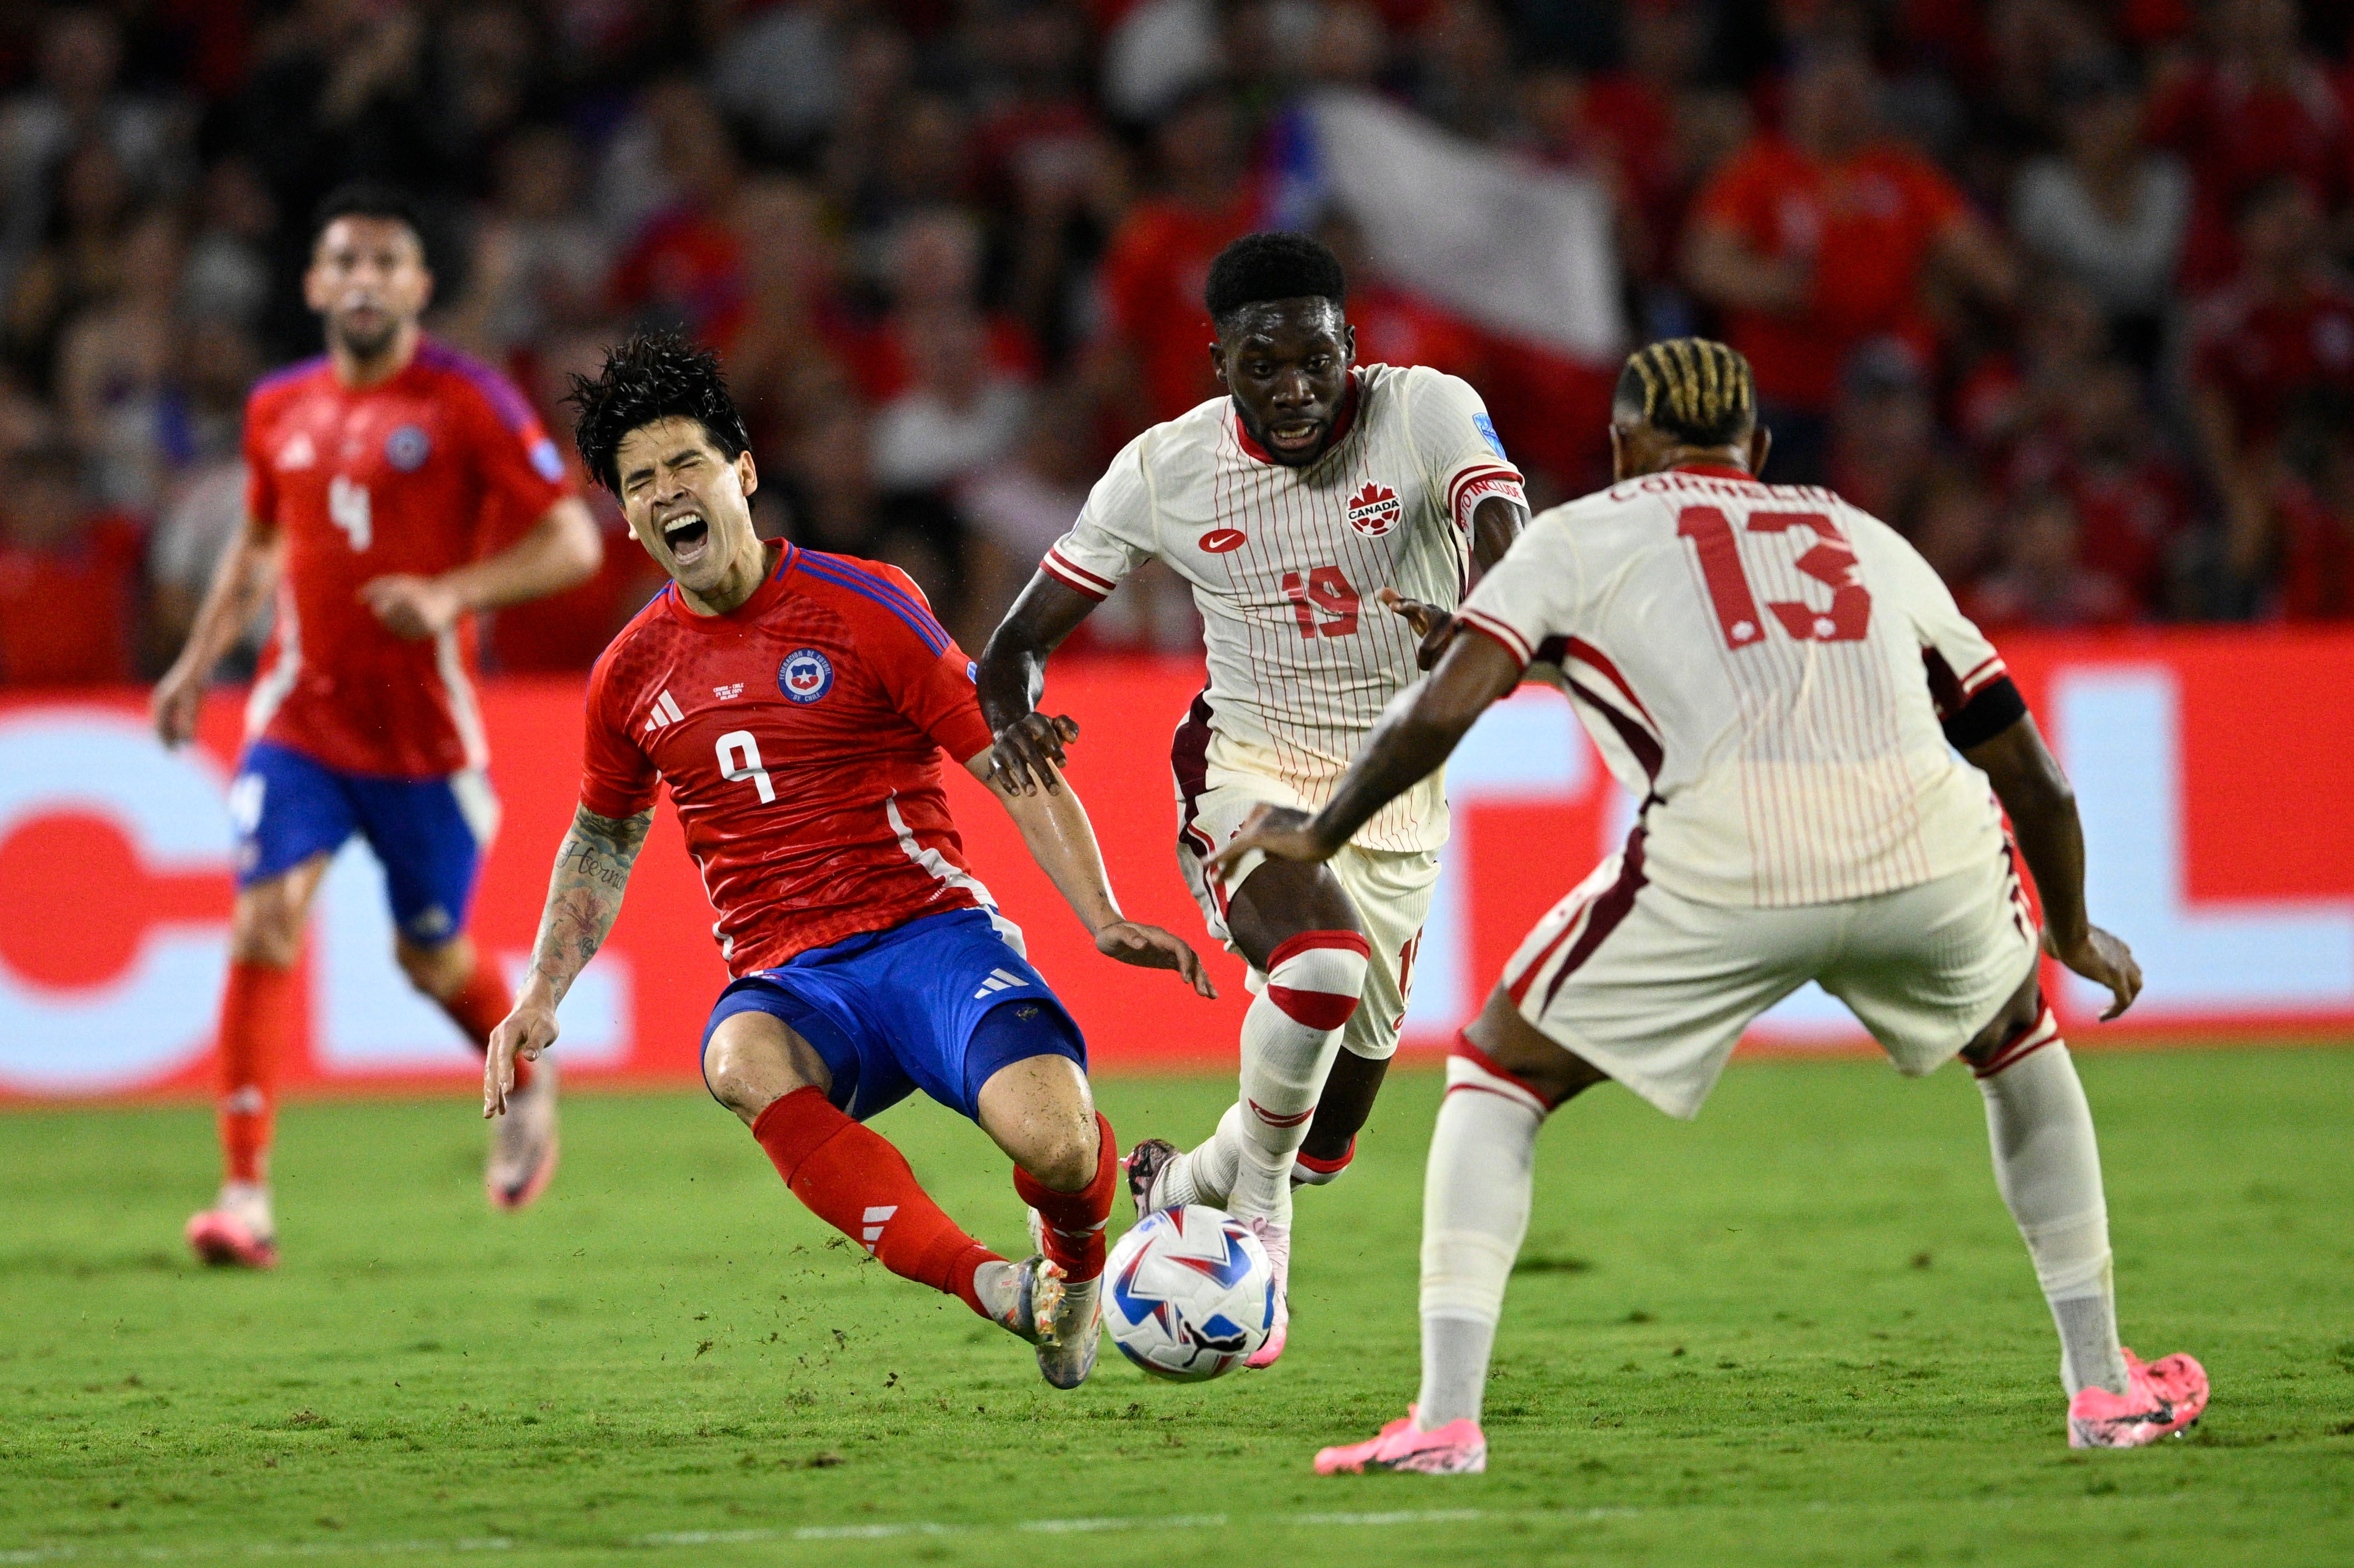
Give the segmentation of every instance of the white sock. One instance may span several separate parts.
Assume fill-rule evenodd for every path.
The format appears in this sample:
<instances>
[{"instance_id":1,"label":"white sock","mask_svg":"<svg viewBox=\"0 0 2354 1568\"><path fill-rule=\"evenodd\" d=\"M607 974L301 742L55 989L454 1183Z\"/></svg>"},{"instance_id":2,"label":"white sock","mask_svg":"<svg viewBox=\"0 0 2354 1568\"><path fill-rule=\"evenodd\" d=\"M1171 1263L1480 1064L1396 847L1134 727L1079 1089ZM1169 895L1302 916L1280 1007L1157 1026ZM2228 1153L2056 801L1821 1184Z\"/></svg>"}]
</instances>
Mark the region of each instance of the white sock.
<instances>
[{"instance_id":1,"label":"white sock","mask_svg":"<svg viewBox=\"0 0 2354 1568\"><path fill-rule=\"evenodd\" d=\"M1291 938L1272 954L1267 986L1247 1010L1241 1033L1241 1109L1236 1143L1237 1162L1226 1206L1239 1218L1265 1217L1288 1227L1291 1217L1290 1171L1337 1051L1341 1029L1355 1008L1364 982L1369 949L1364 939L1352 931L1316 931Z\"/></svg>"},{"instance_id":2,"label":"white sock","mask_svg":"<svg viewBox=\"0 0 2354 1568\"><path fill-rule=\"evenodd\" d=\"M1166 1207L1196 1202L1224 1209L1229 1206L1240 1157L1242 1107L1238 1102L1228 1107L1212 1137L1171 1162L1162 1178L1161 1198Z\"/></svg>"},{"instance_id":3,"label":"white sock","mask_svg":"<svg viewBox=\"0 0 2354 1568\"><path fill-rule=\"evenodd\" d=\"M1479 1421L1492 1342L1512 1264L1525 1234L1531 1210L1534 1141L1547 1110L1540 1099L1522 1086L1457 1054L1447 1061L1447 1086L1431 1144L1426 1179L1421 1259L1422 1382L1417 1402L1417 1427L1429 1432L1458 1419Z\"/></svg>"},{"instance_id":4,"label":"white sock","mask_svg":"<svg viewBox=\"0 0 2354 1568\"><path fill-rule=\"evenodd\" d=\"M2071 1399L2086 1385L2125 1393L2126 1376L2116 1325L2105 1199L2094 1129L2080 1081L2048 1007L2033 1029L1994 1058L1980 1074L1998 1187L2022 1234L2062 1340L2062 1381Z\"/></svg>"}]
</instances>

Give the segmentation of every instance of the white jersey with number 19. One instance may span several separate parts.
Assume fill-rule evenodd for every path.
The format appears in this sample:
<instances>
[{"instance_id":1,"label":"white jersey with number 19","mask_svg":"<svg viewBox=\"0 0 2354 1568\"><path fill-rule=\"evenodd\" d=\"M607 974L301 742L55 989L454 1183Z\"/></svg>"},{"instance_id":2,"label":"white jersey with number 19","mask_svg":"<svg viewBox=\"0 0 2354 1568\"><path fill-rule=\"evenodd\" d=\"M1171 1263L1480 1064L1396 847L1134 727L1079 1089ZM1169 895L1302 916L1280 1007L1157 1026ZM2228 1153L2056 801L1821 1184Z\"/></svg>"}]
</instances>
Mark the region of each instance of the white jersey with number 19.
<instances>
[{"instance_id":1,"label":"white jersey with number 19","mask_svg":"<svg viewBox=\"0 0 2354 1568\"><path fill-rule=\"evenodd\" d=\"M1375 602L1382 588L1452 610L1469 581L1471 514L1487 495L1522 499L1522 475L1509 463L1477 393L1464 381L1425 367L1358 366L1332 447L1303 469L1277 464L1242 427L1225 397L1140 434L1113 461L1070 532L1047 553L1041 568L1065 585L1098 599L1148 559L1161 558L1190 583L1204 623L1209 683L1178 742L1180 786L1193 792L1250 779L1272 779L1307 807L1320 805L1390 699L1416 678L1416 640L1407 624ZM1447 821L1442 779L1437 773L1380 811L1355 838L1360 847L1386 852L1432 852L1446 840Z\"/></svg>"},{"instance_id":2,"label":"white jersey with number 19","mask_svg":"<svg viewBox=\"0 0 2354 1568\"><path fill-rule=\"evenodd\" d=\"M1644 800L1642 870L1650 882L1697 903L1778 908L1865 898L1996 862L2004 851L1999 815L1984 777L1952 751L1939 723L2005 673L2001 661L1925 561L1894 531L1824 489L1763 484L1738 469L1693 465L1622 483L1539 516L1464 605L1460 618L1523 661L1559 662L1574 704L1617 779Z\"/></svg>"}]
</instances>

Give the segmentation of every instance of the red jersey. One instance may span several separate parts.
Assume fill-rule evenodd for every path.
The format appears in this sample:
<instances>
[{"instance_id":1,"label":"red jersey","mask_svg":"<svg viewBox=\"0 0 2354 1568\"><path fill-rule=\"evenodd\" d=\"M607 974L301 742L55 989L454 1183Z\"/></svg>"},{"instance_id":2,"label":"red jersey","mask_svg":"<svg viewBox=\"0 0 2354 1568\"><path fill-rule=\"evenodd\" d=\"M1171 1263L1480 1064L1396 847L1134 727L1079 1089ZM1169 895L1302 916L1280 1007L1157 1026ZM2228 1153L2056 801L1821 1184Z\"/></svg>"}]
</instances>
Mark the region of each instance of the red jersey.
<instances>
[{"instance_id":1,"label":"red jersey","mask_svg":"<svg viewBox=\"0 0 2354 1568\"><path fill-rule=\"evenodd\" d=\"M784 546L770 546L772 570L752 598L726 615L696 616L669 586L616 637L589 676L582 804L591 813L620 820L648 810L665 783L716 913L721 954L735 976L782 965L798 953L935 913L992 903L970 872L942 791L939 751L961 764L991 747L967 657L933 617L919 589L896 567Z\"/></svg>"},{"instance_id":2,"label":"red jersey","mask_svg":"<svg viewBox=\"0 0 2354 1568\"><path fill-rule=\"evenodd\" d=\"M358 597L364 583L387 574L440 575L513 541L571 491L561 455L519 392L489 367L428 339L400 373L364 390L343 387L324 357L291 367L260 382L249 399L244 437L249 515L275 524L285 544L275 628L248 707L248 736L283 745L345 772L415 779L484 766L488 753L473 694L474 630L470 617L437 639L405 641L381 623Z\"/></svg>"},{"instance_id":3,"label":"red jersey","mask_svg":"<svg viewBox=\"0 0 2354 1568\"><path fill-rule=\"evenodd\" d=\"M1222 212L1205 214L1170 199L1140 202L1111 238L1101 266L1108 327L1134 352L1140 384L1155 421L1169 421L1221 392L1206 349L1216 334L1203 299L1211 263L1224 246L1251 230L1257 205L1255 194L1246 185Z\"/></svg>"},{"instance_id":4,"label":"red jersey","mask_svg":"<svg viewBox=\"0 0 2354 1568\"><path fill-rule=\"evenodd\" d=\"M1727 338L1751 360L1760 397L1822 412L1835 403L1840 369L1850 348L1881 334L1903 336L1934 358L1935 335L1920 304L1922 272L1938 236L1967 211L1961 192L1925 158L1896 143L1875 143L1834 164L1819 161L1777 138L1764 138L1736 154L1697 197L1697 221L1726 225L1756 252L1772 258L1804 257L1813 267L1809 297L1800 312L1785 315L1742 309L1727 312Z\"/></svg>"}]
</instances>

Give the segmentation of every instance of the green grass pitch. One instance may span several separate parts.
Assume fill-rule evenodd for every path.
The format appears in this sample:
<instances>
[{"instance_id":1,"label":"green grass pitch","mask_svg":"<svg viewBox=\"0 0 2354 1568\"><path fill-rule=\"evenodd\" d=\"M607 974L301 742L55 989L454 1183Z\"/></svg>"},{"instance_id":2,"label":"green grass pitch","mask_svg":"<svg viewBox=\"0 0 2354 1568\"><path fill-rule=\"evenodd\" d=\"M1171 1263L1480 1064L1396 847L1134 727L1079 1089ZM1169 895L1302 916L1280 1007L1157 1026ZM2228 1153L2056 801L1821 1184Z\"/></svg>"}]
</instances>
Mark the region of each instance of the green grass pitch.
<instances>
[{"instance_id":1,"label":"green grass pitch","mask_svg":"<svg viewBox=\"0 0 2354 1568\"><path fill-rule=\"evenodd\" d=\"M495 1217L479 1196L480 1126L459 1099L299 1104L283 1114L278 1171L286 1264L274 1277L199 1272L183 1257L177 1226L209 1188L209 1118L196 1107L21 1112L0 1121L0 1562L238 1562L288 1556L494 1563L2345 1563L2354 1546L2354 1054L2314 1048L2080 1057L2102 1130L2127 1342L2201 1356L2216 1388L2202 1427L2154 1451L2072 1456L2062 1445L2054 1340L2020 1245L1991 1187L1978 1097L1957 1068L1914 1085L1863 1060L1737 1065L1696 1127L1675 1124L1607 1086L1557 1117L1542 1143L1536 1219L1511 1298L1489 1404L1491 1471L1481 1478L1314 1478L1310 1452L1394 1416L1414 1390L1419 1174L1439 1080L1401 1072L1345 1181L1301 1201L1293 1349L1277 1371L1188 1389L1149 1383L1112 1355L1076 1394L1044 1387L1023 1346L842 1247L787 1194L734 1118L697 1096L578 1095L569 1107L564 1171L535 1212ZM970 1126L912 1103L880 1121L954 1214L1002 1248L1019 1243L1022 1218L1001 1159ZM1108 1081L1101 1093L1124 1138L1207 1131L1229 1085L1190 1078Z\"/></svg>"}]
</instances>

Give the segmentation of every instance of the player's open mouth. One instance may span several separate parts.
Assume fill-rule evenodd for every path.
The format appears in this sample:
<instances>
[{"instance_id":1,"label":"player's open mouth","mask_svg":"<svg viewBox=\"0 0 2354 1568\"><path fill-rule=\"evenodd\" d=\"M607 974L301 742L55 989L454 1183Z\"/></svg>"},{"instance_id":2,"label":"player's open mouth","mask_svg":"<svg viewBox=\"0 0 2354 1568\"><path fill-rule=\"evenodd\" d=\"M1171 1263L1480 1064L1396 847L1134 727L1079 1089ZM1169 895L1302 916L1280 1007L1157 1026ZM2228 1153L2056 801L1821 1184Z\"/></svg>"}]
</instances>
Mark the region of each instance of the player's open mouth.
<instances>
[{"instance_id":1,"label":"player's open mouth","mask_svg":"<svg viewBox=\"0 0 2354 1568\"><path fill-rule=\"evenodd\" d=\"M706 520L697 514L687 514L668 520L662 526L663 541L675 561L682 565L690 564L701 556L708 544L709 531Z\"/></svg>"},{"instance_id":2,"label":"player's open mouth","mask_svg":"<svg viewBox=\"0 0 2354 1568\"><path fill-rule=\"evenodd\" d=\"M1324 427L1316 421L1299 421L1270 426L1267 434L1267 445L1289 452L1310 450L1323 438Z\"/></svg>"}]
</instances>

